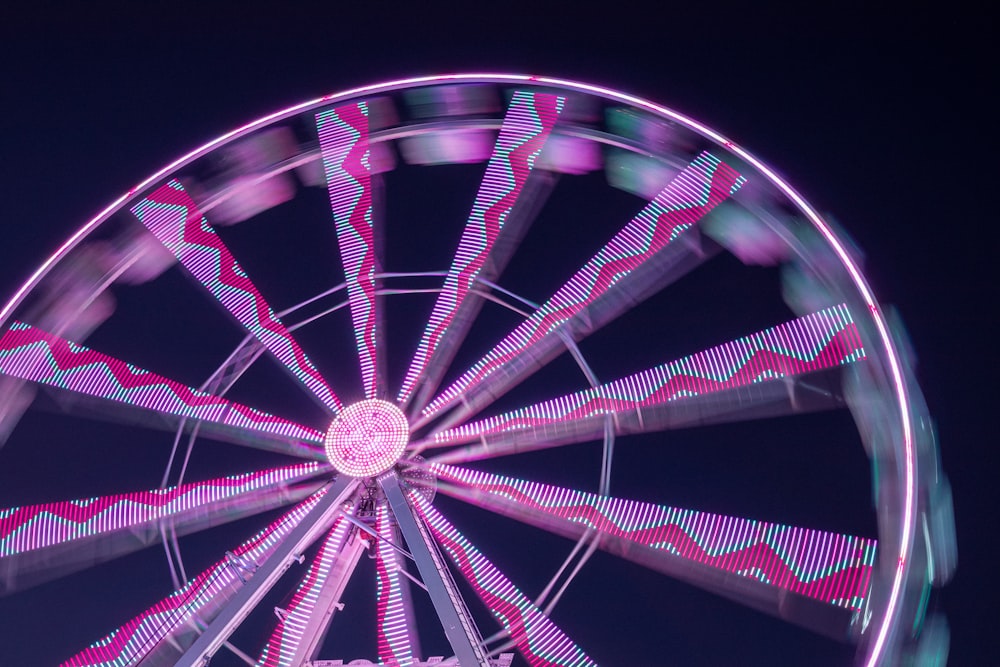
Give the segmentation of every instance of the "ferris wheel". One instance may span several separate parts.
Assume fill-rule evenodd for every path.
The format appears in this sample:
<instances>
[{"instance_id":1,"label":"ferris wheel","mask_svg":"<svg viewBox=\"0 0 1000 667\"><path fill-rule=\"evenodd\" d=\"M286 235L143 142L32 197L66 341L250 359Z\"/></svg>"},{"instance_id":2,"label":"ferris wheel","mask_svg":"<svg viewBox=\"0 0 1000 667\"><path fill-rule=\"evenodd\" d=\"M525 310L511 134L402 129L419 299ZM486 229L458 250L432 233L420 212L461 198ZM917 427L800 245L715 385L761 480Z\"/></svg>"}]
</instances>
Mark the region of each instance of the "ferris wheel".
<instances>
[{"instance_id":1,"label":"ferris wheel","mask_svg":"<svg viewBox=\"0 0 1000 667\"><path fill-rule=\"evenodd\" d=\"M106 619L75 599L88 577L150 576L150 584L124 595L105 589L108 625L55 659L67 665L330 665L361 658L380 664L533 665L618 664L609 648L643 640L596 618L625 618L614 596L638 572L677 582L708 605L741 606L848 647L859 665L886 664L947 649L947 626L926 612L930 587L946 583L956 565L950 492L899 324L873 297L854 246L770 167L714 130L667 108L611 89L536 76L469 74L394 81L325 96L251 122L187 154L129 190L69 238L0 310L0 555L0 601L24 601L40 588L67 601L48 621L81 633ZM681 610L724 639L731 631L715 614ZM674 663L652 639L634 650L649 664ZM660 619L670 602L641 600L638 615Z\"/></svg>"}]
</instances>

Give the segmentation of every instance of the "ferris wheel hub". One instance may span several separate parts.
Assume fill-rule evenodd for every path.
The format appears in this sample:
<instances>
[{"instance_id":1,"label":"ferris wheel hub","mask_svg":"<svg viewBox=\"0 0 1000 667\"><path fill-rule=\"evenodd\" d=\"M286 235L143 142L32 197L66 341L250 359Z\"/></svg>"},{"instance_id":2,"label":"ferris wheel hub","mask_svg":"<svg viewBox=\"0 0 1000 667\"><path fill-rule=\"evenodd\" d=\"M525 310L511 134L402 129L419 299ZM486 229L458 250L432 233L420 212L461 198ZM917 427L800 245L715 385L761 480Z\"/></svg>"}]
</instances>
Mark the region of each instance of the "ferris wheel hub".
<instances>
[{"instance_id":1,"label":"ferris wheel hub","mask_svg":"<svg viewBox=\"0 0 1000 667\"><path fill-rule=\"evenodd\" d=\"M409 440L409 424L404 414L396 405L379 399L368 399L347 406L330 425L324 440L325 449L328 460L339 472L354 477L372 477L389 469L395 464L403 453Z\"/></svg>"}]
</instances>

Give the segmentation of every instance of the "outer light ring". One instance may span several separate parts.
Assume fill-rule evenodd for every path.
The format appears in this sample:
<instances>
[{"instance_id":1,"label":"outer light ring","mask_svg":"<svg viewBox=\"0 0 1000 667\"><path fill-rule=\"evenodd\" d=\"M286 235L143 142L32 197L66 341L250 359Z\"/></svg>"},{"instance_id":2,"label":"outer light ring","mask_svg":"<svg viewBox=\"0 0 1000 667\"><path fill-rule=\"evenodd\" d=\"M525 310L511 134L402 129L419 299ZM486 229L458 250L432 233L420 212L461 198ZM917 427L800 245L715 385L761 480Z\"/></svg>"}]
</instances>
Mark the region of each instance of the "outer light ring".
<instances>
[{"instance_id":1,"label":"outer light ring","mask_svg":"<svg viewBox=\"0 0 1000 667\"><path fill-rule=\"evenodd\" d=\"M674 121L720 145L751 164L770 180L812 223L834 250L868 308L887 356L902 433L904 496L900 537L897 547L898 557L892 575L886 610L874 639L868 646L864 663L869 666L879 663L888 644L893 617L899 612L900 597L910 564L910 554L916 530L916 461L910 400L903 374L903 365L886 319L856 263L830 226L786 180L750 153L721 134L685 115L643 99L607 88L556 78L525 75L488 73L467 73L406 78L352 89L297 104L250 122L212 140L170 163L117 198L77 231L37 269L0 310L0 327L4 326L11 314L49 271L85 237L134 198L168 174L209 152L256 129L290 116L339 100L415 86L454 82L522 83L551 86L587 93L638 107Z\"/></svg>"}]
</instances>

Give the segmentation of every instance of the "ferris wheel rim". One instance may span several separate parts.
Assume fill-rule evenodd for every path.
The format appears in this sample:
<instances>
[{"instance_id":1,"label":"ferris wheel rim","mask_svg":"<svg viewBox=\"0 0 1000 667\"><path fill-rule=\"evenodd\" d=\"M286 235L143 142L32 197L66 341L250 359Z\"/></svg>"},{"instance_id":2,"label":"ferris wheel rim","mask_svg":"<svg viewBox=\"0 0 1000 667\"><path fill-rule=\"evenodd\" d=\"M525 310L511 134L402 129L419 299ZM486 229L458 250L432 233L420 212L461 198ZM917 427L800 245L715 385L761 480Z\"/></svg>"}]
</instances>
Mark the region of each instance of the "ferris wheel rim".
<instances>
[{"instance_id":1,"label":"ferris wheel rim","mask_svg":"<svg viewBox=\"0 0 1000 667\"><path fill-rule=\"evenodd\" d=\"M913 543L916 527L916 480L912 414L907 384L903 377L903 363L883 312L852 255L829 224L787 181L765 163L715 130L669 108L616 90L565 79L517 74L467 73L406 78L351 89L323 96L285 108L247 123L198 147L162 168L117 198L81 227L36 270L0 310L0 327L4 327L26 296L48 273L62 259L97 227L157 183L204 155L261 128L290 117L340 101L417 86L453 83L479 83L518 84L565 89L593 95L640 108L681 124L748 162L788 197L834 250L869 309L869 315L876 326L890 369L903 438L905 496L901 538L897 550L899 555L883 620L865 662L870 666L878 662L888 638L901 589L910 565L908 556Z\"/></svg>"}]
</instances>

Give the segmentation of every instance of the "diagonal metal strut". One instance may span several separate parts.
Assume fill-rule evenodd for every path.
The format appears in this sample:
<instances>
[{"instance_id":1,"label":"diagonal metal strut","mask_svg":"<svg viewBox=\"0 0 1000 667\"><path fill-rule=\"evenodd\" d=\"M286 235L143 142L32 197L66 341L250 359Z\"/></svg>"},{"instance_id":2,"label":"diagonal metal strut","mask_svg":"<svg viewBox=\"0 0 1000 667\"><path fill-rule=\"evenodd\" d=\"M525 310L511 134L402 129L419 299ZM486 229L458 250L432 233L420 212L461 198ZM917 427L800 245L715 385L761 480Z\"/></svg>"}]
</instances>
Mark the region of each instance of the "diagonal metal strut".
<instances>
[{"instance_id":1,"label":"diagonal metal strut","mask_svg":"<svg viewBox=\"0 0 1000 667\"><path fill-rule=\"evenodd\" d=\"M414 515L405 497L397 476L392 473L378 479L381 485L397 523L417 566L443 628L460 665L467 667L475 665L489 667L489 660L482 647L481 639L450 574L430 538Z\"/></svg>"},{"instance_id":2,"label":"diagonal metal strut","mask_svg":"<svg viewBox=\"0 0 1000 667\"><path fill-rule=\"evenodd\" d=\"M355 488L356 480L345 475L340 475L330 483L324 496L292 531L272 555L266 560L180 659L175 665L179 667L200 667L204 666L297 558L329 525Z\"/></svg>"}]
</instances>

